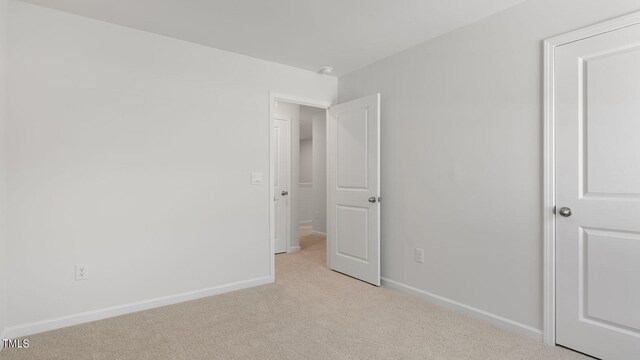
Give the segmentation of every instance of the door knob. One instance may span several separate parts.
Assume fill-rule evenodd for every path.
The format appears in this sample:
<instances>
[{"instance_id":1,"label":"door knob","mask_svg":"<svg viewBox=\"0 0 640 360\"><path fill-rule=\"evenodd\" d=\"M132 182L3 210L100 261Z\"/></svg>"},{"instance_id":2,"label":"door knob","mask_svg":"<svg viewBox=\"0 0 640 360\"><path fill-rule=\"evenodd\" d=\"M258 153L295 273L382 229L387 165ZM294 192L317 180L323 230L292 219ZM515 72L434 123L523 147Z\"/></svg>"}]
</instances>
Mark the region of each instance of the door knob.
<instances>
[{"instance_id":1,"label":"door knob","mask_svg":"<svg viewBox=\"0 0 640 360\"><path fill-rule=\"evenodd\" d=\"M566 207L561 207L559 211L559 214L564 217L570 217L572 214L572 210L570 208Z\"/></svg>"},{"instance_id":2,"label":"door knob","mask_svg":"<svg viewBox=\"0 0 640 360\"><path fill-rule=\"evenodd\" d=\"M374 196L371 197L367 200L371 203L376 203L377 201L376 197Z\"/></svg>"},{"instance_id":3,"label":"door knob","mask_svg":"<svg viewBox=\"0 0 640 360\"><path fill-rule=\"evenodd\" d=\"M288 191L284 190L281 192L282 197L283 196L287 196L288 195Z\"/></svg>"}]
</instances>

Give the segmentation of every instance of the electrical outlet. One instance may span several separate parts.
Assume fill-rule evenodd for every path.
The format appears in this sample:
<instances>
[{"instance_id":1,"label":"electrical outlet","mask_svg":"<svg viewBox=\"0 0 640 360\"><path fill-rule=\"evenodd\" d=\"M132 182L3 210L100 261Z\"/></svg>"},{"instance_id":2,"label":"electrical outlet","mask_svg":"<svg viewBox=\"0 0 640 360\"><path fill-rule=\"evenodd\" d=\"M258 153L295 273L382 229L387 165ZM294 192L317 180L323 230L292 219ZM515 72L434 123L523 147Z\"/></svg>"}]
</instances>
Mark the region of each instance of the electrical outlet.
<instances>
[{"instance_id":1,"label":"electrical outlet","mask_svg":"<svg viewBox=\"0 0 640 360\"><path fill-rule=\"evenodd\" d=\"M419 248L416 248L415 251L415 261L419 263L424 263L424 250Z\"/></svg>"},{"instance_id":2,"label":"electrical outlet","mask_svg":"<svg viewBox=\"0 0 640 360\"><path fill-rule=\"evenodd\" d=\"M89 275L88 272L88 266L85 264L76 264L76 280L87 280Z\"/></svg>"}]
</instances>

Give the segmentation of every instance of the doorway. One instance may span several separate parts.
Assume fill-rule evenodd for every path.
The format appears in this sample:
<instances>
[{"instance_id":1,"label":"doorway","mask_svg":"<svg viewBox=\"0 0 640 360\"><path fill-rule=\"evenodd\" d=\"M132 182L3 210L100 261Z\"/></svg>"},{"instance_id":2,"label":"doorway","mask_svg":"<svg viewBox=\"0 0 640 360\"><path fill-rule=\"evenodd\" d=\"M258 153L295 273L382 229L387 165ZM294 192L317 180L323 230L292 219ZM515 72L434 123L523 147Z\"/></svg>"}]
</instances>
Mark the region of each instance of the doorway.
<instances>
[{"instance_id":1,"label":"doorway","mask_svg":"<svg viewBox=\"0 0 640 360\"><path fill-rule=\"evenodd\" d=\"M311 235L325 236L326 226L326 109L276 99L274 106L272 133L274 157L274 179L273 183L275 254L300 251L300 237Z\"/></svg>"},{"instance_id":2,"label":"doorway","mask_svg":"<svg viewBox=\"0 0 640 360\"><path fill-rule=\"evenodd\" d=\"M326 231L326 263L329 268L377 286L380 284L380 94L374 94L332 106L271 93L270 116L271 135L270 148L270 200L271 276L275 282L275 253L300 251L300 227L302 219L303 231L308 231L308 222L317 235ZM312 136L316 129L315 140L311 140L312 156L311 192L316 199L311 211L300 209L301 191L301 179L310 177L301 173L301 167L309 168L309 164L300 162L301 147L309 147L307 143L300 144L301 115L310 118ZM327 157L322 161L313 161L314 156L321 160L323 154ZM289 134L289 140L280 135L284 132ZM275 247L278 239L280 247Z\"/></svg>"},{"instance_id":3,"label":"doorway","mask_svg":"<svg viewBox=\"0 0 640 360\"><path fill-rule=\"evenodd\" d=\"M271 138L270 143L270 255L270 272L272 280L275 281L275 254L296 252L300 250L299 240L300 224L298 206L300 195L300 173L299 169L300 155L300 109L305 108L303 115L306 119L309 114L319 119L322 114L326 119L326 113L331 103L282 94L270 93L269 122ZM309 187L313 194L313 182L317 190L324 183L320 180L314 181L312 173L311 187L304 183L305 191L304 197L308 197ZM277 136L274 131L278 122L283 120L287 123L283 136ZM321 124L316 123L316 145L320 144L320 137L319 133ZM282 189L278 188L278 181L287 187ZM285 163L279 167L280 158ZM311 131L313 136L313 125L311 121ZM326 210L323 215L326 222ZM305 131L309 131L305 125ZM315 172L318 177L319 172ZM313 228L313 218L311 224ZM316 165L320 164L319 160Z\"/></svg>"}]
</instances>

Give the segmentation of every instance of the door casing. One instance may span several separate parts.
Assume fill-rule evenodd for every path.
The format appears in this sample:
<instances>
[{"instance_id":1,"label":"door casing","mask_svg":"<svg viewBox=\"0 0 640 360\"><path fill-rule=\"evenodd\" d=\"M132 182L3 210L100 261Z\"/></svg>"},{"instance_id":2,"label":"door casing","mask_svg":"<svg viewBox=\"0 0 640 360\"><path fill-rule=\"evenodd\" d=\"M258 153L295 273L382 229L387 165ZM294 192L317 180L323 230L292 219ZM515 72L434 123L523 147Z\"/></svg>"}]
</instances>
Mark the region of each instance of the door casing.
<instances>
[{"instance_id":1,"label":"door casing","mask_svg":"<svg viewBox=\"0 0 640 360\"><path fill-rule=\"evenodd\" d=\"M543 226L543 241L544 245L543 254L543 340L546 345L556 346L556 340L556 294L555 290L556 260L556 238L555 234L556 226L554 210L556 205L556 192L555 181L556 177L555 109L555 98L554 89L555 79L554 66L555 48L573 42L640 23L640 11L551 38L544 41L544 103L543 172L543 206L542 210Z\"/></svg>"},{"instance_id":2,"label":"door casing","mask_svg":"<svg viewBox=\"0 0 640 360\"><path fill-rule=\"evenodd\" d=\"M270 91L269 98L269 188L269 229L270 247L269 251L270 255L270 280L275 282L275 208L273 200L274 196L274 186L275 178L273 170L275 162L274 155L275 157L273 138L271 135L271 130L274 125L275 101L279 101L318 108L327 110L333 103L320 100L309 99L292 95L281 94ZM291 213L294 206L290 205L287 211L287 217L291 220ZM289 233L292 234L291 227L298 225L289 221ZM291 249L291 234L288 239L287 249ZM290 188L297 184L292 183L290 177ZM291 170L288 175L291 177Z\"/></svg>"}]
</instances>

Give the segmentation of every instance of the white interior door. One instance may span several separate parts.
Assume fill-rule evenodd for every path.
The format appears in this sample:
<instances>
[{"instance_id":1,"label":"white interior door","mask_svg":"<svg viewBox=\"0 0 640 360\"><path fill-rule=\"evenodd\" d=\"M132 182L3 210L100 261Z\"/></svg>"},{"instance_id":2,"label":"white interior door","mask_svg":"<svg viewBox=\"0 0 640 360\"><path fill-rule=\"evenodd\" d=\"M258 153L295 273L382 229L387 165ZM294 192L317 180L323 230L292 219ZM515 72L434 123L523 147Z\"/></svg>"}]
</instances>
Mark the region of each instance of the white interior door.
<instances>
[{"instance_id":1,"label":"white interior door","mask_svg":"<svg viewBox=\"0 0 640 360\"><path fill-rule=\"evenodd\" d=\"M289 235L289 209L290 203L289 199L291 158L290 144L290 119L288 118L275 115L273 125L272 132L274 151L274 214L275 218L274 221L275 253L282 253L287 251Z\"/></svg>"},{"instance_id":2,"label":"white interior door","mask_svg":"<svg viewBox=\"0 0 640 360\"><path fill-rule=\"evenodd\" d=\"M378 286L380 285L380 206L379 202L380 190L380 95L376 94L331 107L329 111L327 141L328 201L327 236L328 266L332 269Z\"/></svg>"},{"instance_id":3,"label":"white interior door","mask_svg":"<svg viewBox=\"0 0 640 360\"><path fill-rule=\"evenodd\" d=\"M635 25L557 47L555 54L556 182L556 343L604 359L640 359L640 25Z\"/></svg>"}]
</instances>

